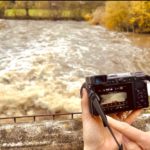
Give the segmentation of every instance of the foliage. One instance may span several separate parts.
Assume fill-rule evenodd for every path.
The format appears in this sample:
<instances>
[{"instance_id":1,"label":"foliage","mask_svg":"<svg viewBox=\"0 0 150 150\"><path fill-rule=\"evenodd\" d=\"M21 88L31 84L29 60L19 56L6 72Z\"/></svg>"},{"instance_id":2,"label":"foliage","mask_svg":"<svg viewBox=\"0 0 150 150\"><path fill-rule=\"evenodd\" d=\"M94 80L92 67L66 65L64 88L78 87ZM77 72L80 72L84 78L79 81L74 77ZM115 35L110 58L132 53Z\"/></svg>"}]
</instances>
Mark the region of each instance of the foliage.
<instances>
[{"instance_id":1,"label":"foliage","mask_svg":"<svg viewBox=\"0 0 150 150\"><path fill-rule=\"evenodd\" d=\"M16 16L19 16L18 12L21 10L19 9L24 9L24 12L20 12L20 17L21 15L23 19L24 18L42 19L69 19L82 20L87 17L86 14L88 14L92 12L92 9L96 9L97 5L102 5L105 3L103 2L94 2L94 3L91 1L56 1L38 1L20 0L16 0L14 1L0 1L0 16L3 17L3 16L7 18L11 17L12 18L16 18ZM26 16L25 13L25 9L26 11Z\"/></svg>"},{"instance_id":2,"label":"foliage","mask_svg":"<svg viewBox=\"0 0 150 150\"><path fill-rule=\"evenodd\" d=\"M0 9L4 9L10 7L8 6L12 7L12 3L9 1L0 1Z\"/></svg>"},{"instance_id":3,"label":"foliage","mask_svg":"<svg viewBox=\"0 0 150 150\"><path fill-rule=\"evenodd\" d=\"M148 1L132 1L131 4L131 10L133 11L130 11L130 25L133 27L131 28L137 32L150 32L150 2Z\"/></svg>"},{"instance_id":4,"label":"foliage","mask_svg":"<svg viewBox=\"0 0 150 150\"><path fill-rule=\"evenodd\" d=\"M92 19L92 15L89 13L84 14L82 15L84 19L84 20L88 21Z\"/></svg>"},{"instance_id":5,"label":"foliage","mask_svg":"<svg viewBox=\"0 0 150 150\"><path fill-rule=\"evenodd\" d=\"M99 7L92 13L91 18L89 18L90 23L93 24L98 25L96 24L101 24L103 21L104 12L103 14L104 10L104 8L103 7Z\"/></svg>"},{"instance_id":6,"label":"foliage","mask_svg":"<svg viewBox=\"0 0 150 150\"><path fill-rule=\"evenodd\" d=\"M104 17L105 23L104 21L105 26L109 28L110 29L115 29L120 30L124 29L125 24L128 22L128 16L129 6L129 2L125 1L113 1L111 2L107 2L105 10L105 14Z\"/></svg>"},{"instance_id":7,"label":"foliage","mask_svg":"<svg viewBox=\"0 0 150 150\"><path fill-rule=\"evenodd\" d=\"M72 17L72 12L69 10L63 10L62 13L62 17L64 18L68 18Z\"/></svg>"},{"instance_id":8,"label":"foliage","mask_svg":"<svg viewBox=\"0 0 150 150\"><path fill-rule=\"evenodd\" d=\"M50 11L49 10L37 9L29 9L29 16L33 18L49 18L50 14Z\"/></svg>"},{"instance_id":9,"label":"foliage","mask_svg":"<svg viewBox=\"0 0 150 150\"><path fill-rule=\"evenodd\" d=\"M33 8L38 9L46 9L50 8L51 4L50 1L35 1L33 7Z\"/></svg>"},{"instance_id":10,"label":"foliage","mask_svg":"<svg viewBox=\"0 0 150 150\"><path fill-rule=\"evenodd\" d=\"M103 18L104 22L103 23L107 28L112 29L118 30L125 31L143 32L149 32L150 34L150 2L148 1L113 1L111 2L107 2L106 5L104 19Z\"/></svg>"},{"instance_id":11,"label":"foliage","mask_svg":"<svg viewBox=\"0 0 150 150\"><path fill-rule=\"evenodd\" d=\"M24 9L6 9L4 15L11 18L12 17L21 17L26 16L26 10Z\"/></svg>"},{"instance_id":12,"label":"foliage","mask_svg":"<svg viewBox=\"0 0 150 150\"><path fill-rule=\"evenodd\" d=\"M16 9L5 9L4 16L8 18L17 17L21 16L25 18L26 16L27 18L27 13L30 18L39 19L63 19L61 18L66 19L74 19L79 20L83 19L83 16L87 13L86 11L82 11L77 9L69 10L71 9L56 10L58 9L20 9L14 8Z\"/></svg>"},{"instance_id":13,"label":"foliage","mask_svg":"<svg viewBox=\"0 0 150 150\"><path fill-rule=\"evenodd\" d=\"M82 16L80 16L82 15L77 12L79 11L69 10L57 10L53 9L55 10L45 9L29 9L29 16L32 18L41 19L41 18L45 19L43 18L48 19L54 19L54 20L63 18L64 19L74 19L78 20L76 19L81 19Z\"/></svg>"},{"instance_id":14,"label":"foliage","mask_svg":"<svg viewBox=\"0 0 150 150\"><path fill-rule=\"evenodd\" d=\"M7 1L0 1L0 16L3 16L4 14L5 9L7 9L9 5L10 7L11 5L11 3Z\"/></svg>"}]
</instances>

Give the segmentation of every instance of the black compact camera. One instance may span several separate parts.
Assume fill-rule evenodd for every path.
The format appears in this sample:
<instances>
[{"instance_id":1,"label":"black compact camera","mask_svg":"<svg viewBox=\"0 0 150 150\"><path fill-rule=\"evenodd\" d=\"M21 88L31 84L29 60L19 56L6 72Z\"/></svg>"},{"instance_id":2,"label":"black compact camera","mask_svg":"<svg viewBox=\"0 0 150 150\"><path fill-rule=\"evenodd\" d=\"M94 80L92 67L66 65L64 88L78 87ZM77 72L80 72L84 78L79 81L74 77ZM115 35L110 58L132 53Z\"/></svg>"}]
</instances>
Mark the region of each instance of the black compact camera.
<instances>
[{"instance_id":1,"label":"black compact camera","mask_svg":"<svg viewBox=\"0 0 150 150\"><path fill-rule=\"evenodd\" d=\"M148 94L146 81L150 79L150 77L141 72L137 72L133 73L122 73L118 74L100 75L95 76L87 77L86 78L85 86L88 91L89 94L91 91L95 93L98 98L98 103L106 114L111 113L115 113L123 111L127 111L131 110L136 109L147 107L149 106ZM95 115L99 115L95 109L92 102L92 98L89 98L89 104L91 113Z\"/></svg>"}]
</instances>

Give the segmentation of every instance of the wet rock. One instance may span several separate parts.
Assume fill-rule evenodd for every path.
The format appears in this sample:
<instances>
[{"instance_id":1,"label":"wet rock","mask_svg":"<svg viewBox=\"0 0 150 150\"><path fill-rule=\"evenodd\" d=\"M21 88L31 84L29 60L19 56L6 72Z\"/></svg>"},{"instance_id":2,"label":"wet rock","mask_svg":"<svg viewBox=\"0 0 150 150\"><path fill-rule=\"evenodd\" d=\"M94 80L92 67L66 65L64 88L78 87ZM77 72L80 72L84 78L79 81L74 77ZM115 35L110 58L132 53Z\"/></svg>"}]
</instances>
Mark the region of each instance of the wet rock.
<instances>
[{"instance_id":1,"label":"wet rock","mask_svg":"<svg viewBox=\"0 0 150 150\"><path fill-rule=\"evenodd\" d=\"M150 114L144 114L140 116L139 116L133 124L134 127L135 125L135 127L144 131L150 131Z\"/></svg>"}]
</instances>

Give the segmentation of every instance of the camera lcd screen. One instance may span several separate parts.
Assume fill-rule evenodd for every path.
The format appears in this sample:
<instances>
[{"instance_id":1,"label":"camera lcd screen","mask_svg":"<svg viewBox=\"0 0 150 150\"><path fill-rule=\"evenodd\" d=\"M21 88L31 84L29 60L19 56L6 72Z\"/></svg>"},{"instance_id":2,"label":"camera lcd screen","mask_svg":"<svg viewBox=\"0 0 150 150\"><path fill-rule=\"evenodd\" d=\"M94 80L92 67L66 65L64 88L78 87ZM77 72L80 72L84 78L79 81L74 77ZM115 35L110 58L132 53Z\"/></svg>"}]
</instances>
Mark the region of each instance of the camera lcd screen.
<instances>
[{"instance_id":1,"label":"camera lcd screen","mask_svg":"<svg viewBox=\"0 0 150 150\"><path fill-rule=\"evenodd\" d=\"M112 93L104 94L100 96L101 98L101 104L107 104L117 102L122 102L126 101L127 97L127 93L125 92L118 92L114 93L115 92Z\"/></svg>"}]
</instances>

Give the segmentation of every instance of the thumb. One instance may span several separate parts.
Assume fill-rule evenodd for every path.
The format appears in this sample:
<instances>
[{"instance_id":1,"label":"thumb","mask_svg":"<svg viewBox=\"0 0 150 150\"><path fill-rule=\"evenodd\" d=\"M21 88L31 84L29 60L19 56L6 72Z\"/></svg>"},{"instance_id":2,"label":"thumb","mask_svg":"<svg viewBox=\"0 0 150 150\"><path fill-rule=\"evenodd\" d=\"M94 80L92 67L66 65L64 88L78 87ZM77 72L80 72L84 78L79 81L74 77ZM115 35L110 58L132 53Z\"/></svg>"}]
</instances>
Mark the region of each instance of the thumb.
<instances>
[{"instance_id":1,"label":"thumb","mask_svg":"<svg viewBox=\"0 0 150 150\"><path fill-rule=\"evenodd\" d=\"M83 117L86 117L91 115L89 109L89 100L87 90L84 88L83 87L82 94L81 105L82 109L82 113Z\"/></svg>"}]
</instances>

